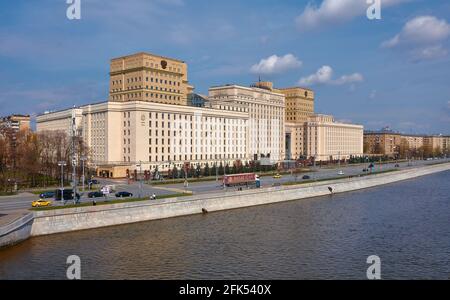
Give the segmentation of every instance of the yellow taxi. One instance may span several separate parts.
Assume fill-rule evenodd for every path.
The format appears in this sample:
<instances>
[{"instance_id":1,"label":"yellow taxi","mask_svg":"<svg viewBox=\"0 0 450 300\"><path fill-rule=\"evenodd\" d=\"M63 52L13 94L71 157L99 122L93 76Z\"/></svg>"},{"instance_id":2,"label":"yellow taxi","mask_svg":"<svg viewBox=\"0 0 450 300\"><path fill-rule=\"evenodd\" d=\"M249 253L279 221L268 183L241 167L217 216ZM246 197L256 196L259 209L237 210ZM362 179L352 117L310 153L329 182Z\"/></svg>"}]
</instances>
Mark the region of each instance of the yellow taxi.
<instances>
[{"instance_id":1,"label":"yellow taxi","mask_svg":"<svg viewBox=\"0 0 450 300\"><path fill-rule=\"evenodd\" d=\"M40 199L32 202L32 207L44 207L51 206L52 204L52 202L47 200Z\"/></svg>"},{"instance_id":2,"label":"yellow taxi","mask_svg":"<svg viewBox=\"0 0 450 300\"><path fill-rule=\"evenodd\" d=\"M282 177L282 175L278 174L277 174L272 177L275 179L281 179Z\"/></svg>"}]
</instances>

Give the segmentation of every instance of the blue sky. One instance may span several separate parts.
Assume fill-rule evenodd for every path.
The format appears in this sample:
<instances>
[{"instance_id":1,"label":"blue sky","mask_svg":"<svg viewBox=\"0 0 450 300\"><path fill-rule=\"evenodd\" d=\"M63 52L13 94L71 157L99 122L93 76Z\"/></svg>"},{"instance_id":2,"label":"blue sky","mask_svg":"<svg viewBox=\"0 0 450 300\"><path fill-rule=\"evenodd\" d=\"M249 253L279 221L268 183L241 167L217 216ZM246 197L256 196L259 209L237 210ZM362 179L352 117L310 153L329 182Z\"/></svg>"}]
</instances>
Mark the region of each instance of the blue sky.
<instances>
[{"instance_id":1,"label":"blue sky","mask_svg":"<svg viewBox=\"0 0 450 300\"><path fill-rule=\"evenodd\" d=\"M337 119L363 124L368 129L378 129L385 126L408 133L450 133L450 2L446 0L382 0L382 20L370 20L366 16L367 0L232 0L224 1L208 0L81 0L81 20L68 20L66 16L67 0L47 0L33 1L18 0L0 2L0 115L15 113L34 114L107 99L109 62L110 58L141 51L146 51L185 60L189 66L189 79L199 93L207 93L209 86L231 83L249 85L261 76L263 80L270 80L280 87L300 85L307 86L316 91L316 112L334 114Z\"/></svg>"}]
</instances>

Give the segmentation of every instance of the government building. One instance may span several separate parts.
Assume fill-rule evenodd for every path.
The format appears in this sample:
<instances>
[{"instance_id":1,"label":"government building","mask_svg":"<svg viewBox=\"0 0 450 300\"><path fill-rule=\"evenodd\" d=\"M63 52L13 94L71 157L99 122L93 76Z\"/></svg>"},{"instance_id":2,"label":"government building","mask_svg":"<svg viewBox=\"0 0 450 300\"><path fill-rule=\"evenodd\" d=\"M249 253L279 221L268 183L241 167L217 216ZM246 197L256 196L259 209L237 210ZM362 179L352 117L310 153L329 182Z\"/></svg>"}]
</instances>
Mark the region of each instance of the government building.
<instances>
[{"instance_id":1,"label":"government building","mask_svg":"<svg viewBox=\"0 0 450 300\"><path fill-rule=\"evenodd\" d=\"M338 123L329 116L318 116L314 114L314 94L312 90L298 87L286 88L274 88L271 82L259 82L248 87L234 84L211 87L206 95L196 94L188 81L188 66L184 61L146 53L138 53L112 59L110 63L110 85L108 101L78 107L55 112L48 112L37 116L37 132L63 130L70 136L75 134L82 139L89 150L89 165L97 170L99 176L118 178L126 177L128 173L136 170L149 171L166 171L174 167L181 168L187 165L194 168L217 165L232 165L237 161L246 162L256 160L269 164L275 164L285 160L293 160L305 157L315 157L319 160L362 155L362 126Z\"/></svg>"}]
</instances>

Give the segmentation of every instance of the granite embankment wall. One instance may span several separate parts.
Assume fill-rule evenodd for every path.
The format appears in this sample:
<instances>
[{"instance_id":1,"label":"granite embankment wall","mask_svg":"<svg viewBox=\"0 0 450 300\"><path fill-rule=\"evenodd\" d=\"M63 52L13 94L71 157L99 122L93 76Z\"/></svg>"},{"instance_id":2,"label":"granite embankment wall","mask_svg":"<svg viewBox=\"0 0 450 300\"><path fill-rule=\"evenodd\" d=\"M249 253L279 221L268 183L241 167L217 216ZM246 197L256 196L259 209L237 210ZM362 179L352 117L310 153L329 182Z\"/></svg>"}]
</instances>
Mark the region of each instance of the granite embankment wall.
<instances>
[{"instance_id":1,"label":"granite embankment wall","mask_svg":"<svg viewBox=\"0 0 450 300\"><path fill-rule=\"evenodd\" d=\"M117 204L105 206L85 207L61 210L56 210L35 212L30 236L36 236L117 225L189 215L202 213L203 209L212 212L274 203L328 195L330 194L329 187L333 188L333 193L340 193L373 187L409 179L443 171L450 170L450 164L441 164L402 171L375 175L358 178L344 179L298 186L282 187L277 187L261 190L253 190L237 192L226 192L204 195L199 195L155 201L147 201Z\"/></svg>"},{"instance_id":2,"label":"granite embankment wall","mask_svg":"<svg viewBox=\"0 0 450 300\"><path fill-rule=\"evenodd\" d=\"M368 188L410 179L435 173L450 170L450 163L394 172L355 178L347 178L292 186L276 187L261 190L235 191L168 199L163 200L134 202L108 205L42 211L26 214L13 222L0 228L0 247L10 246L26 239L31 236L37 236L118 225L203 213L203 209L212 212L254 206L321 196L330 194L329 186L336 193L340 193Z\"/></svg>"},{"instance_id":3,"label":"granite embankment wall","mask_svg":"<svg viewBox=\"0 0 450 300\"><path fill-rule=\"evenodd\" d=\"M34 217L33 213L28 213L23 215L16 219L12 222L4 226L0 226L0 248L11 246L29 238L31 234L32 225L33 223Z\"/></svg>"}]
</instances>

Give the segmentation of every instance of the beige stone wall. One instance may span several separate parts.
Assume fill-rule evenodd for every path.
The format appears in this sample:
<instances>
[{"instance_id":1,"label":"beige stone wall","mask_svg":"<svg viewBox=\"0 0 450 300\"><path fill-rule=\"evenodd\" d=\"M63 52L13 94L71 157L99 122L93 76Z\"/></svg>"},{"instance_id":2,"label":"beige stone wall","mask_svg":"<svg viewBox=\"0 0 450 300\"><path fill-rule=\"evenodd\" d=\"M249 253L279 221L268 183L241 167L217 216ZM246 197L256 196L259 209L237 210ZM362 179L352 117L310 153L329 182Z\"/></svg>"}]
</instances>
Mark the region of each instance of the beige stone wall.
<instances>
[{"instance_id":1,"label":"beige stone wall","mask_svg":"<svg viewBox=\"0 0 450 300\"><path fill-rule=\"evenodd\" d=\"M81 128L91 154L91 165L96 166L117 174L122 174L123 170L118 171L110 169L116 166L126 166L131 170L137 169L136 164L142 163L142 170L153 170L158 167L160 171L176 166L180 168L187 162L204 167L207 162L211 166L215 163L231 164L237 160L248 161L248 111L243 111L212 109L144 102L108 102L84 106L78 109ZM70 120L72 113L72 109L56 113L43 115L37 117L38 130L70 130Z\"/></svg>"},{"instance_id":2,"label":"beige stone wall","mask_svg":"<svg viewBox=\"0 0 450 300\"><path fill-rule=\"evenodd\" d=\"M290 149L291 157L292 160L298 159L306 154L306 146L304 136L305 138L305 125L304 123L300 124L292 123L286 123L286 134L290 135L291 139Z\"/></svg>"},{"instance_id":3,"label":"beige stone wall","mask_svg":"<svg viewBox=\"0 0 450 300\"><path fill-rule=\"evenodd\" d=\"M214 87L209 89L209 99L212 101L220 101L223 103L231 103L245 105L248 109L249 121L247 143L248 147L247 156L253 158L256 153L259 159L262 155L266 155L270 154L271 160L278 161L283 160L285 156L285 99L284 95L265 89L254 87L246 87L235 85L225 85L227 86Z\"/></svg>"},{"instance_id":4,"label":"beige stone wall","mask_svg":"<svg viewBox=\"0 0 450 300\"><path fill-rule=\"evenodd\" d=\"M131 55L112 59L110 67L110 101L144 101L180 105L187 105L187 94L194 89L188 82L188 68L186 63L180 60L160 56L148 53L138 53Z\"/></svg>"},{"instance_id":5,"label":"beige stone wall","mask_svg":"<svg viewBox=\"0 0 450 300\"><path fill-rule=\"evenodd\" d=\"M325 161L331 159L347 159L351 156L363 156L363 126L343 123L335 122L332 116L320 115L315 115L314 117L310 117L306 123L306 155L309 157L315 157L317 161Z\"/></svg>"},{"instance_id":6,"label":"beige stone wall","mask_svg":"<svg viewBox=\"0 0 450 300\"><path fill-rule=\"evenodd\" d=\"M307 121L308 117L312 116L314 113L314 104L315 98L314 91L307 89L299 87L294 87L292 88L284 88L274 90L283 94L284 94L286 98L286 116L285 118L286 122L294 123L298 123L302 124Z\"/></svg>"}]
</instances>

